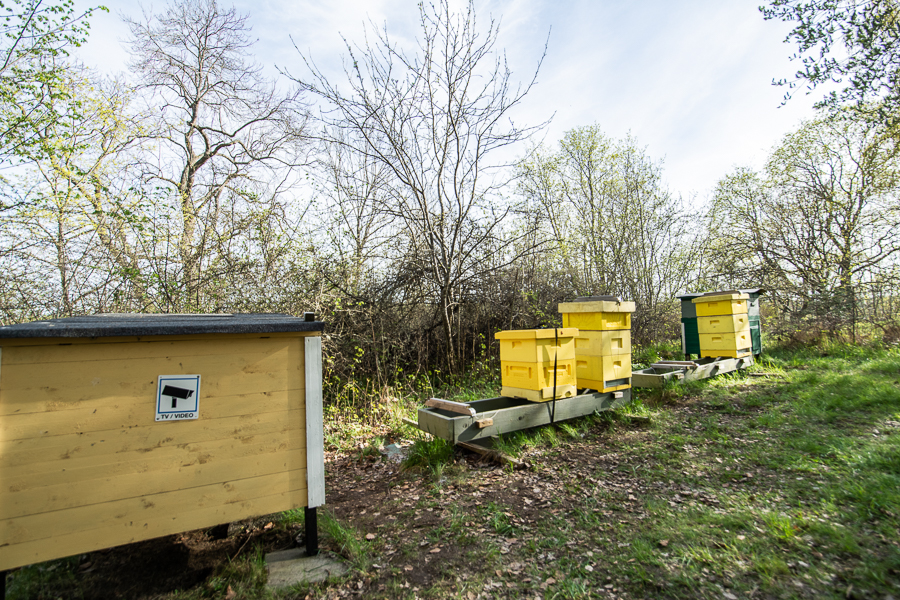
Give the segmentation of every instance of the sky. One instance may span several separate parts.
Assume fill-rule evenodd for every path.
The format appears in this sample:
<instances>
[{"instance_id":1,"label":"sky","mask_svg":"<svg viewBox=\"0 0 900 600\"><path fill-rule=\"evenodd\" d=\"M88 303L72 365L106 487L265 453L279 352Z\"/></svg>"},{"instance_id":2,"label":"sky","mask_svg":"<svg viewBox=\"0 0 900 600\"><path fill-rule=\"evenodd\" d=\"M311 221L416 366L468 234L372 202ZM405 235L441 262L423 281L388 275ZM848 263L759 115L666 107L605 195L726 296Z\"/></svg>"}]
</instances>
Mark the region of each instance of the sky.
<instances>
[{"instance_id":1,"label":"sky","mask_svg":"<svg viewBox=\"0 0 900 600\"><path fill-rule=\"evenodd\" d=\"M782 107L783 89L772 85L773 78L789 77L798 67L788 59L795 48L782 42L791 28L787 23L762 20L758 0L474 0L478 21L486 26L491 18L500 22L499 48L504 50L514 78L527 83L533 75L546 45L546 53L534 87L515 116L523 124L537 124L553 117L541 138L552 146L571 128L595 124L616 139L631 134L653 160L663 160L663 173L670 190L697 206L710 196L718 180L740 165L760 169L769 153L783 136L814 115L812 105L822 94L798 94ZM418 31L418 0L233 0L234 7L250 16L256 60L275 76L277 67L303 78L307 73L297 49L313 59L324 72L340 76L345 41L362 44L366 24L386 25L390 35L401 45L413 49ZM129 34L120 15L134 16L163 11L166 1L105 0L111 12L93 17L90 41L78 51L81 61L111 75L127 69L128 53L123 43ZM76 6L84 8L95 4L77 0ZM451 0L451 6L462 6L462 0Z\"/></svg>"}]
</instances>

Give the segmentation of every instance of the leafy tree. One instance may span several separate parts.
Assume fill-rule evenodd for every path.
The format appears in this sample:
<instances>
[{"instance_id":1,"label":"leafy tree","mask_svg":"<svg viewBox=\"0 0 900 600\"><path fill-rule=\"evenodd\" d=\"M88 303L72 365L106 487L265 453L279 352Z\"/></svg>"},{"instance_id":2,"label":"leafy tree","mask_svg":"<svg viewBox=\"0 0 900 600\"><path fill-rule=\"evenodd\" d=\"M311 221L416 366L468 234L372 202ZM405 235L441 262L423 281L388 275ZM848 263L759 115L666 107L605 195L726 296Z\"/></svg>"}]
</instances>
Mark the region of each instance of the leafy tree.
<instances>
[{"instance_id":1,"label":"leafy tree","mask_svg":"<svg viewBox=\"0 0 900 600\"><path fill-rule=\"evenodd\" d=\"M800 61L801 67L792 79L782 79L775 83L789 88L784 100L789 98L792 90L803 84L810 90L827 83L843 84L843 89L828 93L818 106L834 108L846 102L852 102L859 108L883 118L890 118L895 124L900 115L900 4L895 0L773 0L769 6L759 7L766 19L779 19L797 24L784 41L797 44L797 51L791 59Z\"/></svg>"},{"instance_id":2,"label":"leafy tree","mask_svg":"<svg viewBox=\"0 0 900 600\"><path fill-rule=\"evenodd\" d=\"M101 80L84 67L71 66L61 73L57 85L63 93L49 101L57 118L49 123L29 123L34 129L24 131L49 151L30 155L8 179L10 190L24 192L25 199L8 217L9 228L1 246L6 249L17 278L42 280L41 293L31 296L22 288L18 298L37 316L49 314L65 316L109 308L95 303L99 298L117 296L121 308L132 310L142 309L145 295L139 274L142 268L139 233L141 226L138 207L140 200L128 188L132 177L136 176L131 149L141 142L140 120L129 111L133 93L123 82ZM17 283L0 276L0 285L15 287Z\"/></svg>"},{"instance_id":3,"label":"leafy tree","mask_svg":"<svg viewBox=\"0 0 900 600\"><path fill-rule=\"evenodd\" d=\"M73 0L2 0L0 4L0 128L0 165L23 155L33 155L51 151L34 133L43 126L50 126L61 116L55 110L59 100L66 96L65 73L69 66L65 60L71 48L79 46L87 39L90 16L97 10L108 10L103 7L93 8L80 12L75 10Z\"/></svg>"}]
</instances>

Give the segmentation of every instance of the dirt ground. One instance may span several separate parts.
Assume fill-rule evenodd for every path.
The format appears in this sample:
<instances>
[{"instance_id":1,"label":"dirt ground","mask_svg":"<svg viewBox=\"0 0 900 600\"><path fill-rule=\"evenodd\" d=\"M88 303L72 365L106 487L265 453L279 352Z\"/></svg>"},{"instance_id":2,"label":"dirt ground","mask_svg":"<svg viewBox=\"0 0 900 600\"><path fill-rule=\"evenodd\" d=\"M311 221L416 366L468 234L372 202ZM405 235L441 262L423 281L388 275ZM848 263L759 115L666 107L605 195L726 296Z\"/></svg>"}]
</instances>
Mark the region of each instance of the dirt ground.
<instances>
[{"instance_id":1,"label":"dirt ground","mask_svg":"<svg viewBox=\"0 0 900 600\"><path fill-rule=\"evenodd\" d=\"M257 548L269 552L292 547L302 528L298 526L280 530L275 528L270 517L231 524L227 538L217 540L212 530L199 530L94 552L80 556L77 570L80 594L85 600L154 598L176 590L186 590L203 582L223 564Z\"/></svg>"},{"instance_id":2,"label":"dirt ground","mask_svg":"<svg viewBox=\"0 0 900 600\"><path fill-rule=\"evenodd\" d=\"M614 438L605 435L604 443L567 443L565 453L554 459L558 466L548 470L516 469L506 468L461 449L456 450L453 469L466 475L437 487L426 473L400 469L399 455L391 459L381 456L331 453L326 459L327 508L340 520L356 528L362 536L377 537L381 564L373 565L372 574L338 584L331 592L344 597L350 589L357 596L368 591L384 593L387 586L397 585L397 572L402 572L400 587L426 589L446 580L448 571L468 572L471 547L437 540L434 533L447 525L448 513L443 508L422 507L426 498L443 501L473 515L465 524L475 535L500 547L501 554L507 554L528 540L505 537L475 516L487 506L501 506L511 526L524 532L548 514L565 513L580 496L580 486L602 484L585 473L579 474L580 466L610 465L610 476L601 483L619 497L622 509L639 519L639 491L633 478L619 474ZM229 561L261 551L266 553L303 544L303 525L278 526L277 515L271 515L229 525L227 538L217 539L213 530L194 531L82 555L76 572L81 596L87 600L116 598L143 600L198 586ZM615 436L636 443L649 434L637 425ZM336 553L342 552L327 537L320 535L322 549Z\"/></svg>"}]
</instances>

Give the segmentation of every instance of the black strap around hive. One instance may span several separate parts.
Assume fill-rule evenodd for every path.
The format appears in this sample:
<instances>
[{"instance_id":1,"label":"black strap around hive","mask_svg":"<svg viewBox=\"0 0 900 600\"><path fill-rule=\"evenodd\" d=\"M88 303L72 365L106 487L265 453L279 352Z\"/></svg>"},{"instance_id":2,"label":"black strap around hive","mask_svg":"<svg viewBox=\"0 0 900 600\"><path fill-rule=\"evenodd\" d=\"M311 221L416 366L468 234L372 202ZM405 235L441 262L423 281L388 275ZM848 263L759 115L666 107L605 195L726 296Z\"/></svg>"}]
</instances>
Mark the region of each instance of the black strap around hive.
<instances>
[{"instance_id":1,"label":"black strap around hive","mask_svg":"<svg viewBox=\"0 0 900 600\"><path fill-rule=\"evenodd\" d=\"M557 380L558 358L559 347L558 336L558 329L554 328L555 336L555 346L554 365L553 378L554 382L553 387L552 407L551 416L551 424L555 423L555 413L557 390Z\"/></svg>"}]
</instances>

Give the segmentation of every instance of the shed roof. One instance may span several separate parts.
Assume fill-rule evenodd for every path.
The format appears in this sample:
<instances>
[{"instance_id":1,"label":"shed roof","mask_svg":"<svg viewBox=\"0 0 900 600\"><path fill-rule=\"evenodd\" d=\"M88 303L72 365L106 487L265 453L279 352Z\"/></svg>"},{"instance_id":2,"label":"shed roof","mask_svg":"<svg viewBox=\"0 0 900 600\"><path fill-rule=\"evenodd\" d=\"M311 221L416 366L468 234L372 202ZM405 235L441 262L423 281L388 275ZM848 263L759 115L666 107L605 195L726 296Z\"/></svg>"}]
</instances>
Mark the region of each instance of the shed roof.
<instances>
[{"instance_id":1,"label":"shed roof","mask_svg":"<svg viewBox=\"0 0 900 600\"><path fill-rule=\"evenodd\" d=\"M323 331L325 323L278 313L165 314L105 313L94 315L37 321L0 327L0 338L64 337L68 338L91 337L165 335L178 335L212 333L262 333Z\"/></svg>"}]
</instances>

